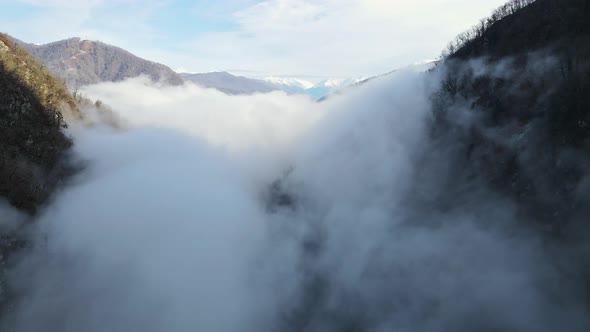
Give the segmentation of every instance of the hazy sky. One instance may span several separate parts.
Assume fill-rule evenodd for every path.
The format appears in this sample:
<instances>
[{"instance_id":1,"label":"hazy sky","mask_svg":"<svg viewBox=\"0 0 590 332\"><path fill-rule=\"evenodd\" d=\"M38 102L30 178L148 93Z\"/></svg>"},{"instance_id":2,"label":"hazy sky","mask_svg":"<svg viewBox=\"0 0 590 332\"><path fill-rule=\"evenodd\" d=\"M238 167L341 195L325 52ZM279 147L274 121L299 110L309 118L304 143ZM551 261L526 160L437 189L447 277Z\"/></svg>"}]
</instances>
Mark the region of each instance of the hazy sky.
<instances>
[{"instance_id":1,"label":"hazy sky","mask_svg":"<svg viewBox=\"0 0 590 332\"><path fill-rule=\"evenodd\" d=\"M435 58L449 41L458 33L468 28L505 1L499 0L238 0L0 0L0 30L28 42L44 43L76 36L117 45L145 58L163 63L175 69L183 68L188 71L197 72L224 70L248 76L289 75L304 77L346 77L375 75L422 60Z\"/></svg>"}]
</instances>

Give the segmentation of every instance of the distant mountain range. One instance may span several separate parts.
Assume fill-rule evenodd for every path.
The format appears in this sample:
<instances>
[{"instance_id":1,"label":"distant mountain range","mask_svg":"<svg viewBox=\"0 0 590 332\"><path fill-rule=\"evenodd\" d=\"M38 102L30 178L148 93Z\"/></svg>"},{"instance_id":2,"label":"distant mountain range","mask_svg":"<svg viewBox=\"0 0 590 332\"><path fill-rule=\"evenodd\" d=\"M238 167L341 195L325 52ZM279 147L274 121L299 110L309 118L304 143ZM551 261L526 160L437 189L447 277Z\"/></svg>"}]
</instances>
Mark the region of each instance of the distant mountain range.
<instances>
[{"instance_id":1,"label":"distant mountain range","mask_svg":"<svg viewBox=\"0 0 590 332\"><path fill-rule=\"evenodd\" d=\"M206 88L212 88L231 95L245 94L264 93L275 91L283 91L289 94L306 94L318 99L322 98L336 91L358 83L366 78L354 79L329 79L316 83L297 78L269 77L262 79L256 79L238 76L225 72L211 72L209 73L181 73L180 76L186 80Z\"/></svg>"},{"instance_id":2,"label":"distant mountain range","mask_svg":"<svg viewBox=\"0 0 590 332\"><path fill-rule=\"evenodd\" d=\"M17 43L43 62L53 74L63 79L70 88L75 88L85 85L94 84L107 81L114 82L142 75L146 75L155 81L161 81L173 85L181 85L184 81L179 75L166 66L140 58L123 49L97 41L83 40L79 38L72 38L43 45L36 45L16 40Z\"/></svg>"},{"instance_id":3,"label":"distant mountain range","mask_svg":"<svg viewBox=\"0 0 590 332\"><path fill-rule=\"evenodd\" d=\"M294 78L269 77L264 79L264 80L273 84L281 90L285 91L292 94L306 94L318 99L323 98L330 94L356 84L361 81L365 80L367 78L356 78L338 79L332 78L323 80L317 83L313 83L302 79Z\"/></svg>"},{"instance_id":4,"label":"distant mountain range","mask_svg":"<svg viewBox=\"0 0 590 332\"><path fill-rule=\"evenodd\" d=\"M194 83L202 87L216 89L227 94L234 95L261 93L267 93L273 91L280 90L280 88L274 84L261 80L253 79L240 76L236 76L226 72L212 72L208 73L181 73L180 76L186 80Z\"/></svg>"},{"instance_id":5,"label":"distant mountain range","mask_svg":"<svg viewBox=\"0 0 590 332\"><path fill-rule=\"evenodd\" d=\"M303 79L291 77L270 77L259 79L237 76L227 72L191 73L178 73L164 65L140 58L121 48L97 41L83 40L79 38L72 38L42 45L31 44L12 38L19 46L25 49L47 66L54 75L64 80L70 89L75 89L81 86L105 82L115 82L144 75L148 76L154 81L162 82L172 85L182 85L186 80L205 88L212 88L230 95L248 95L258 93L268 93L274 91L283 91L289 94L303 94L308 95L318 100L322 100L332 94L339 94L348 87L357 85L372 79L367 77L359 78L331 78L315 83Z\"/></svg>"},{"instance_id":6,"label":"distant mountain range","mask_svg":"<svg viewBox=\"0 0 590 332\"><path fill-rule=\"evenodd\" d=\"M212 72L210 73L181 73L180 76L186 80L206 88L212 88L231 95L262 93L266 93L274 91L283 91L289 94L303 94L311 96L316 99L320 99L334 92L355 84L366 78L354 79L329 79L316 83L297 78L287 77L288 78L271 76L263 79L257 79L234 75L227 72Z\"/></svg>"}]
</instances>

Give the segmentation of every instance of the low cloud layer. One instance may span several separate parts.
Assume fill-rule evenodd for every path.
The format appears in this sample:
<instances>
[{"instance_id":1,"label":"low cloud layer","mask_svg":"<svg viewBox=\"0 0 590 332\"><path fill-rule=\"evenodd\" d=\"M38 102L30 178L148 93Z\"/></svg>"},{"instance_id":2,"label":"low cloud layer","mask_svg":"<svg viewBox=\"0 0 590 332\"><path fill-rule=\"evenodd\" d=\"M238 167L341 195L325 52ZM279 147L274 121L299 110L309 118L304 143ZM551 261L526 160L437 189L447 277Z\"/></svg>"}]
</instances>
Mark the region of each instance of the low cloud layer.
<instances>
[{"instance_id":1,"label":"low cloud layer","mask_svg":"<svg viewBox=\"0 0 590 332\"><path fill-rule=\"evenodd\" d=\"M322 116L324 110L308 96L289 96L282 92L277 92L244 96L229 96L213 89L203 89L189 82L179 87L163 86L153 83L146 76L119 83L104 83L83 88L80 92L92 98L100 100L116 109L117 113L133 127L138 127L147 125L173 129L201 138L214 145L234 150L252 148L285 147Z\"/></svg>"},{"instance_id":2,"label":"low cloud layer","mask_svg":"<svg viewBox=\"0 0 590 332\"><path fill-rule=\"evenodd\" d=\"M464 192L470 203L441 210L427 203L441 189L439 176L449 175L447 156L452 147L433 146L429 137L430 97L439 82L435 74L399 73L318 105L306 98L277 93L251 96L229 96L194 86L160 87L141 79L89 87L82 92L109 104L127 121L129 129L119 132L106 128L72 128L76 156L88 165L42 214L30 233L37 244L9 276L18 302L3 324L17 332L40 331L403 331L583 331L588 325L578 297L563 282L561 274L543 258L551 253L536 236L523 229L508 227L518 218L509 201L481 188L466 186Z\"/></svg>"}]
</instances>

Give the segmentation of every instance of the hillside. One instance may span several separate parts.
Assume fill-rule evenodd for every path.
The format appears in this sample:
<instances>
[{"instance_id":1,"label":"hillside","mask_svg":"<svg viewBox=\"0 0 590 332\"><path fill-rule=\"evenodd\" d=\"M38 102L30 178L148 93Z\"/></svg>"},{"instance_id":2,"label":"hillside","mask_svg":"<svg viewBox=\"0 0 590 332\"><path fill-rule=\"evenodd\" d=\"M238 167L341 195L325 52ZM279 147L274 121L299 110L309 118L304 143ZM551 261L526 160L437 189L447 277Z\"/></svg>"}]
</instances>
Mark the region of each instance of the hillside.
<instances>
[{"instance_id":1,"label":"hillside","mask_svg":"<svg viewBox=\"0 0 590 332\"><path fill-rule=\"evenodd\" d=\"M563 271L564 283L573 288L580 297L569 297L568 302L581 301L590 309L590 267L586 264L590 259L587 243L590 233L588 218L590 211L590 104L590 0L539 0L532 2L514 0L470 32L461 35L446 52L446 59L432 72L442 77L440 89L433 95L432 142L436 148L423 158L423 166L438 156L445 154L445 172L434 174L425 166L419 170L421 177L439 182L440 191L423 200L423 205L444 211L467 208L474 201L473 188L488 189L512 204L518 225L541 236L549 253L545 257L557 270Z\"/></svg>"},{"instance_id":2,"label":"hillside","mask_svg":"<svg viewBox=\"0 0 590 332\"><path fill-rule=\"evenodd\" d=\"M17 46L8 36L0 34L0 143L0 197L4 198L13 206L24 211L32 213L46 201L52 191L68 171L64 163L65 153L72 144L69 138L65 136L62 130L66 125L64 118L73 120L81 117L79 110L64 84L52 77L49 72L25 51Z\"/></svg>"},{"instance_id":3,"label":"hillside","mask_svg":"<svg viewBox=\"0 0 590 332\"><path fill-rule=\"evenodd\" d=\"M198 73L194 74L190 73L186 73L180 74L181 77L198 85L205 88L212 88L231 95L249 94L260 93L267 93L273 91L280 90L275 86L265 81L236 76L226 72L213 72L209 73Z\"/></svg>"},{"instance_id":4,"label":"hillside","mask_svg":"<svg viewBox=\"0 0 590 332\"><path fill-rule=\"evenodd\" d=\"M446 59L443 86L435 98L438 132L447 133L440 128L450 128L466 142L464 157L484 175L487 181L501 191L510 193L529 211L535 213L537 222L550 224L552 232L559 233L568 227L569 219L586 207L574 197L588 171L587 157L590 147L590 19L589 0L538 0L493 23L480 35L466 42ZM457 125L457 108L466 108L477 117L478 122Z\"/></svg>"},{"instance_id":5,"label":"hillside","mask_svg":"<svg viewBox=\"0 0 590 332\"><path fill-rule=\"evenodd\" d=\"M173 85L179 85L183 83L183 79L169 68L163 65L140 58L120 48L96 41L84 40L76 37L43 45L36 45L20 42L19 44L44 63L52 73L65 80L68 86L72 88L103 82L114 82L142 75L148 75L153 81L160 81Z\"/></svg>"},{"instance_id":6,"label":"hillside","mask_svg":"<svg viewBox=\"0 0 590 332\"><path fill-rule=\"evenodd\" d=\"M456 59L464 59L482 56L495 58L526 53L532 50L538 50L553 47L573 50L573 45L580 52L588 52L589 44L590 24L588 20L590 9L590 0L575 0L555 1L541 0L537 1L529 0L514 0L501 7L489 18L483 20L471 30L459 36L452 47L451 58Z\"/></svg>"}]
</instances>

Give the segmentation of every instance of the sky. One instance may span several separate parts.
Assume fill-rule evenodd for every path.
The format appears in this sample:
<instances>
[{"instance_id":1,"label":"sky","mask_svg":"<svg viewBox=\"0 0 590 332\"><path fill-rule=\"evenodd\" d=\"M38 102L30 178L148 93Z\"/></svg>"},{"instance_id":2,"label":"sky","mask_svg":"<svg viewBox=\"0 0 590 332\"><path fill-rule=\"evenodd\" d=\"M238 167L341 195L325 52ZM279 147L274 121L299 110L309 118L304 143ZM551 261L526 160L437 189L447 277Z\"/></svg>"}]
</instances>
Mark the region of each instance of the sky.
<instances>
[{"instance_id":1,"label":"sky","mask_svg":"<svg viewBox=\"0 0 590 332\"><path fill-rule=\"evenodd\" d=\"M162 63L176 70L192 72L226 71L250 77L278 76L308 78L338 78L374 76L421 61L436 58L451 39L476 23L505 1L500 0L226 0L32 0L0 0L0 30L24 41L41 44L73 37L100 41L121 47L141 57Z\"/></svg>"}]
</instances>

